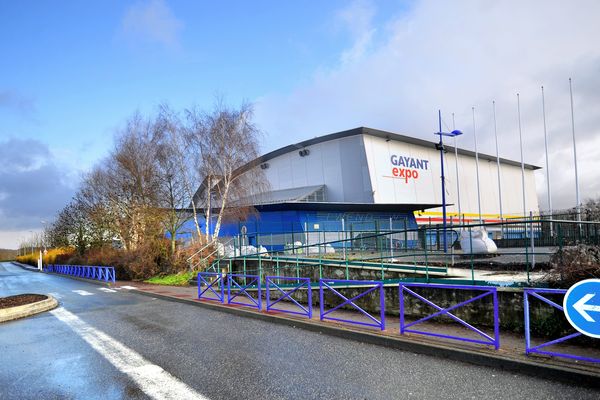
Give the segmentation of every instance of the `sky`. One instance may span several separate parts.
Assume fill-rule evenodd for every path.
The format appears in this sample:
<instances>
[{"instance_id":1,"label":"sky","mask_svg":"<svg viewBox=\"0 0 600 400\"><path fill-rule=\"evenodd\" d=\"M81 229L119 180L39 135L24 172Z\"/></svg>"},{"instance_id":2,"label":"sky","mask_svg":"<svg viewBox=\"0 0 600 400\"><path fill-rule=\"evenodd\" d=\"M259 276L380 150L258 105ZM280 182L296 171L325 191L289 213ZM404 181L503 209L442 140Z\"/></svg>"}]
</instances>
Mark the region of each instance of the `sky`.
<instances>
[{"instance_id":1,"label":"sky","mask_svg":"<svg viewBox=\"0 0 600 400\"><path fill-rule=\"evenodd\" d=\"M255 121L264 133L262 152L318 136L364 125L434 141L438 109L442 110L445 128L451 128L453 112L457 128L464 132L458 146L473 150L475 131L480 152L495 154L492 101L496 102L500 156L518 160L520 156L516 93L520 94L524 161L545 167L541 88L545 89L552 203L556 209L575 206L573 146L568 78L572 78L579 178L582 200L600 196L598 165L600 137L600 3L596 0L483 1L479 0L343 1L178 1L156 0L118 1L25 1L0 3L0 247L14 248L55 216L74 194L81 176L110 151L114 133L133 112L153 113L162 102L180 110L193 106L209 109L218 95L233 105L248 101L255 105ZM541 209L548 209L545 169L537 173L537 188Z\"/></svg>"}]
</instances>

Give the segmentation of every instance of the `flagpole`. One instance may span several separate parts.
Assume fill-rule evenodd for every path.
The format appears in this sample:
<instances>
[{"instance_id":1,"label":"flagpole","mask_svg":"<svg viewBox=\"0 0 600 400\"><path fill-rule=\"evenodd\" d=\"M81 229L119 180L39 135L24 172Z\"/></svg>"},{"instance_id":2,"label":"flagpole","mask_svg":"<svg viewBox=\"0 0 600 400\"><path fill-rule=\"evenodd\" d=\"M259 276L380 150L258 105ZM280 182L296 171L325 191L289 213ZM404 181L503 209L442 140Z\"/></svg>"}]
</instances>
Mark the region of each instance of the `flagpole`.
<instances>
[{"instance_id":1,"label":"flagpole","mask_svg":"<svg viewBox=\"0 0 600 400\"><path fill-rule=\"evenodd\" d=\"M572 130L573 144L573 148L575 171L576 198L576 205L577 221L581 223L581 208L580 195L578 175L577 150L576 152L576 138L575 134L574 115L573 96L572 87L572 81L570 77L569 80L570 97L571 113Z\"/></svg>"},{"instance_id":2,"label":"flagpole","mask_svg":"<svg viewBox=\"0 0 600 400\"><path fill-rule=\"evenodd\" d=\"M521 121L520 102L520 96L518 92L517 95L518 117L519 140L520 142L520 151L521 169L522 191L523 199L522 197L523 203L523 218L527 218L526 207L525 185L524 168L523 154L522 131Z\"/></svg>"},{"instance_id":3,"label":"flagpole","mask_svg":"<svg viewBox=\"0 0 600 400\"><path fill-rule=\"evenodd\" d=\"M548 146L547 133L546 116L545 103L544 88L542 85L541 88L542 101L543 121L544 137L545 151L546 171L547 191L548 205L550 213L550 219L553 220L553 210L551 196L551 191L550 174L549 163ZM552 222L550 222L550 235L553 236L553 229Z\"/></svg>"},{"instance_id":4,"label":"flagpole","mask_svg":"<svg viewBox=\"0 0 600 400\"><path fill-rule=\"evenodd\" d=\"M501 181L500 164L499 152L498 141L497 127L496 112L496 108L495 101L493 101L493 118L494 122L495 144L496 151L497 171L498 185L499 203L500 219L502 222L503 218L502 197Z\"/></svg>"},{"instance_id":5,"label":"flagpole","mask_svg":"<svg viewBox=\"0 0 600 400\"><path fill-rule=\"evenodd\" d=\"M480 195L480 190L479 167L479 161L477 145L477 140L475 126L475 107L472 107L473 134L475 147L476 167L477 191L478 204L479 222L482 222L481 204Z\"/></svg>"},{"instance_id":6,"label":"flagpole","mask_svg":"<svg viewBox=\"0 0 600 400\"><path fill-rule=\"evenodd\" d=\"M456 183L457 187L457 196L458 208L459 226L461 222L461 212L460 189L459 179L458 166L458 159L457 142L457 138L455 135L454 140L455 162ZM453 129L454 131L456 129L455 124L455 115L456 114L452 113L452 117Z\"/></svg>"}]
</instances>

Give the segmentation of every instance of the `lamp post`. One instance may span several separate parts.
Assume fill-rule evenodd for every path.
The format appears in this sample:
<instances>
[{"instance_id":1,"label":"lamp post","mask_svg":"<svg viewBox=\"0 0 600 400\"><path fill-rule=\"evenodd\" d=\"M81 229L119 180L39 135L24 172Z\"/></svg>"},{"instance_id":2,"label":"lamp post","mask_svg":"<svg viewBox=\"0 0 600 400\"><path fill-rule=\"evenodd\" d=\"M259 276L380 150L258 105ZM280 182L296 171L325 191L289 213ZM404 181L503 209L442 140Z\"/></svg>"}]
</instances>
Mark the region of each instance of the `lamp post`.
<instances>
[{"instance_id":1,"label":"lamp post","mask_svg":"<svg viewBox=\"0 0 600 400\"><path fill-rule=\"evenodd\" d=\"M42 226L43 224L42 237L42 242L44 249L44 254L45 254L47 250L46 245L46 234L47 232L46 227L47 221L43 220L41 220Z\"/></svg>"},{"instance_id":2,"label":"lamp post","mask_svg":"<svg viewBox=\"0 0 600 400\"><path fill-rule=\"evenodd\" d=\"M439 131L434 134L439 135L439 142L435 147L440 151L441 169L441 180L442 198L443 220L443 245L444 253L448 252L447 251L446 218L446 206L445 185L444 162L444 153L443 136L455 137L463 134L460 130L454 130L450 133L446 132L442 132L441 111L442 110L438 110L439 127Z\"/></svg>"}]
</instances>

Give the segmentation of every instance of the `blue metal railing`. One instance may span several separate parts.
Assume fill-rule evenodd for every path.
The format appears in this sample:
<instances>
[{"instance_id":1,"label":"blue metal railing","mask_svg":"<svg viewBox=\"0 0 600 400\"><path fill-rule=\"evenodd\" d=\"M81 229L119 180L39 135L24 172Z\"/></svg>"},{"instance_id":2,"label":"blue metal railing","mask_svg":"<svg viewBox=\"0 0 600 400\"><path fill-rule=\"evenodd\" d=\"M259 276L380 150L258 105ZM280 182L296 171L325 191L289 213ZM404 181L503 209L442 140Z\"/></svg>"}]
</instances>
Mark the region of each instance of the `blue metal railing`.
<instances>
[{"instance_id":1,"label":"blue metal railing","mask_svg":"<svg viewBox=\"0 0 600 400\"><path fill-rule=\"evenodd\" d=\"M413 333L480 344L493 345L496 350L500 348L499 327L499 315L498 308L497 291L495 287L464 285L420 284L422 283L399 283L399 290L400 320L400 334ZM493 313L494 335L493 337L484 332L451 313L454 310L488 296L491 295L493 299ZM449 335L412 329L410 328L416 325L438 316L447 316L483 338L484 339L474 339L462 336ZM409 288L445 289L478 291L482 293L462 302L445 308L441 307ZM405 311L404 292L437 310L436 312L411 323L405 323Z\"/></svg>"},{"instance_id":2,"label":"blue metal railing","mask_svg":"<svg viewBox=\"0 0 600 400\"><path fill-rule=\"evenodd\" d=\"M220 273L206 272L199 272L197 277L198 289L198 299L215 300L222 302L224 302L224 274ZM212 294L217 297L208 297ZM206 286L204 289L201 287Z\"/></svg>"},{"instance_id":3,"label":"blue metal railing","mask_svg":"<svg viewBox=\"0 0 600 400\"><path fill-rule=\"evenodd\" d=\"M563 295L568 291L563 289L550 289L528 288L524 290L525 347L527 355L535 353L544 355L561 357L590 362L600 363L600 359L581 356L573 354L557 352L541 349L564 342L568 340L582 335L582 333L577 332L534 346L531 345L530 324L530 309L529 304L530 300L530 296L539 300L564 313L564 310L562 306L547 298L541 295L555 294Z\"/></svg>"},{"instance_id":4,"label":"blue metal railing","mask_svg":"<svg viewBox=\"0 0 600 400\"><path fill-rule=\"evenodd\" d=\"M286 313L307 316L310 320L312 317L312 296L310 278L303 278L276 276L266 276L266 311L277 311ZM302 288L307 288L307 307L301 304L291 296ZM297 311L280 308L276 308L275 305L284 299L288 300L296 306L301 311ZM280 293L280 296L274 300L271 300L271 288L275 289L275 293ZM288 284L285 288L280 287L282 279L284 281L292 282L292 286L290 289Z\"/></svg>"},{"instance_id":5,"label":"blue metal railing","mask_svg":"<svg viewBox=\"0 0 600 400\"><path fill-rule=\"evenodd\" d=\"M385 296L383 286L383 282L378 281L345 280L327 279L319 279L320 316L320 320L330 320L365 326L375 327L385 331ZM375 317L356 304L355 301L376 290L379 290L380 298L380 320ZM330 314L346 305L358 311L372 322L363 322L355 320L350 320L328 316ZM349 299L333 287L333 285L341 285L354 286L366 286L370 287L357 295ZM330 309L325 311L324 304L324 292L327 290L345 301Z\"/></svg>"},{"instance_id":6,"label":"blue metal railing","mask_svg":"<svg viewBox=\"0 0 600 400\"><path fill-rule=\"evenodd\" d=\"M89 279L115 283L116 279L115 271L114 267L100 266L63 265L50 264L43 267L44 272L49 272Z\"/></svg>"},{"instance_id":7,"label":"blue metal railing","mask_svg":"<svg viewBox=\"0 0 600 400\"><path fill-rule=\"evenodd\" d=\"M398 284L399 304L400 334L411 333L492 346L497 350L500 348L499 315L499 306L497 288L489 286L459 285L401 282ZM360 280L320 279L319 284L319 297L320 319L377 328L385 331L385 304L384 281ZM198 299L218 300L224 303L224 286L227 279L227 303L262 309L261 280L258 275L209 273L203 272L198 274ZM305 316L312 319L311 278L302 277L266 276L266 311L276 311ZM533 297L563 312L562 306L546 298L542 294L564 294L567 290L553 289L525 288L524 292L525 324L525 353L563 357L583 361L599 363L600 359L580 355L549 351L545 348L582 335L575 333L534 346L531 345L529 300ZM454 314L456 309L478 301L493 319L493 333L487 333ZM476 292L466 300L443 307L426 298L424 293L415 291L416 288L431 290L455 290ZM458 323L472 334L448 334L415 329L416 325L444 316ZM415 321L407 323L405 319L407 307L405 302L410 296L427 307L432 307L435 311ZM358 300L371 293L375 294L379 290L379 310L375 313L370 313L357 304ZM307 305L291 296L299 290L307 290ZM340 292L352 288L355 292L354 297L346 296ZM331 315L336 311L343 311L340 318ZM482 304L482 299L491 300L492 304ZM358 317L351 311L358 311ZM207 297L209 291L213 297ZM479 336L473 339L473 333Z\"/></svg>"},{"instance_id":8,"label":"blue metal railing","mask_svg":"<svg viewBox=\"0 0 600 400\"><path fill-rule=\"evenodd\" d=\"M260 276L256 275L234 274L227 274L227 296L228 304L234 304L256 308L260 311L262 308L261 283ZM256 289L256 297L247 291L250 289ZM250 302L243 302L234 300L239 297L247 300ZM238 283L235 279L244 280L244 284Z\"/></svg>"}]
</instances>

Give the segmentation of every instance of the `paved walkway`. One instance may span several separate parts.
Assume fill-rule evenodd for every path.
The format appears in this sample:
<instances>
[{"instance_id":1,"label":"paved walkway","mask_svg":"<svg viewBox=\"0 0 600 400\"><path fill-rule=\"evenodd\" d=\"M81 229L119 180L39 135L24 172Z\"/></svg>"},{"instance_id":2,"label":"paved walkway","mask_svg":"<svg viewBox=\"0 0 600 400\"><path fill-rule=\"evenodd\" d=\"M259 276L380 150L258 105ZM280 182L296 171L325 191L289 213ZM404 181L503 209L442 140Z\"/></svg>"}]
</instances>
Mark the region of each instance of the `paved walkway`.
<instances>
[{"instance_id":1,"label":"paved walkway","mask_svg":"<svg viewBox=\"0 0 600 400\"><path fill-rule=\"evenodd\" d=\"M311 322L318 324L340 326L350 330L365 332L383 336L400 337L421 343L478 352L508 358L513 360L554 365L558 367L579 369L600 374L600 364L561 358L538 355L525 356L525 339L523 335L504 331L500 332L500 349L496 350L491 346L482 345L409 333L401 335L399 331L399 318L386 315L386 328L383 332L377 328L373 328L333 321L320 321L320 312L318 307L313 307L313 316ZM156 285L138 282L118 281L115 286L133 288L140 291L195 302L207 302L224 308L239 307L251 312L271 315L275 318L283 318L303 320L307 320L307 317L272 311L265 311L265 301L263 297L262 311L250 307L250 301L245 301L249 306L222 304L218 301L202 300L197 299L197 287L191 286L180 287ZM426 323L418 324L417 329L439 334L460 336L481 339L481 337L463 327L459 324ZM573 354L600 359L600 348L585 348L578 346L566 344L559 344L548 348L553 351ZM367 322L368 320L357 312L347 311L336 311L335 318ZM299 311L298 307L289 302L277 302L277 307L285 310ZM543 343L551 339L531 338L534 345ZM493 337L493 330L481 328L486 333ZM236 301L244 302L243 298L237 297Z\"/></svg>"}]
</instances>

